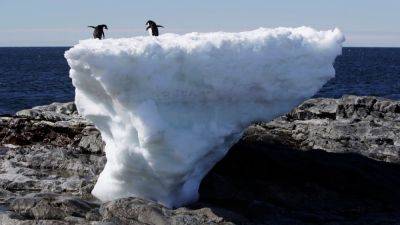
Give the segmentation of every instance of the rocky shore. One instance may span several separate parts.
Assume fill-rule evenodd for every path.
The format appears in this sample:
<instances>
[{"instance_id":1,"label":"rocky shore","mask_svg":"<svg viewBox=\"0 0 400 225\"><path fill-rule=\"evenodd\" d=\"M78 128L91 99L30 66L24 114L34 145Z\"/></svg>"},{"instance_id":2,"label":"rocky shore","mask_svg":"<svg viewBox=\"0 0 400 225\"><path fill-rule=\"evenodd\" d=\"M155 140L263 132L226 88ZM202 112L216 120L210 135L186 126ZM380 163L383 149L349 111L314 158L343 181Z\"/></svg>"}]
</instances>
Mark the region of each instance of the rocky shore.
<instances>
[{"instance_id":1,"label":"rocky shore","mask_svg":"<svg viewBox=\"0 0 400 225\"><path fill-rule=\"evenodd\" d=\"M104 144L100 134L92 124L79 116L73 103L56 103L18 112L15 116L0 116L0 225L23 224L117 224L254 224L290 225L297 224L400 224L400 102L375 97L345 96L340 99L317 98L306 101L289 113L270 122L258 122L248 127L240 141L231 148L227 156L212 169L201 184L199 202L183 208L168 209L158 204L138 198L127 198L101 204L89 194L106 161L103 151Z\"/></svg>"}]
</instances>

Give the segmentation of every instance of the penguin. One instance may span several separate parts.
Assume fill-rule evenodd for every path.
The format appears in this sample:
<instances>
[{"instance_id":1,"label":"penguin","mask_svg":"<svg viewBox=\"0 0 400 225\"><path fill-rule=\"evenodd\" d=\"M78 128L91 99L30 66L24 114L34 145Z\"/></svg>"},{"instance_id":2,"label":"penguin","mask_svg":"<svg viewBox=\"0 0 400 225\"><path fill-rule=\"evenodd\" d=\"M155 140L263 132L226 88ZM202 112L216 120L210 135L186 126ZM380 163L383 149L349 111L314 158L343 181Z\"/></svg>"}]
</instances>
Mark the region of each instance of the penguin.
<instances>
[{"instance_id":1,"label":"penguin","mask_svg":"<svg viewBox=\"0 0 400 225\"><path fill-rule=\"evenodd\" d=\"M87 26L90 28L94 28L93 35L94 38L96 39L100 39L100 40L105 38L104 30L102 29L107 29L108 31L108 29L107 25L103 24L101 25L97 25L96 27L94 26Z\"/></svg>"},{"instance_id":2,"label":"penguin","mask_svg":"<svg viewBox=\"0 0 400 225\"><path fill-rule=\"evenodd\" d=\"M154 21L150 20L148 20L146 24L147 26L146 30L148 30L150 35L153 36L158 36L159 34L158 27L164 28L163 26L159 25L157 25Z\"/></svg>"}]
</instances>

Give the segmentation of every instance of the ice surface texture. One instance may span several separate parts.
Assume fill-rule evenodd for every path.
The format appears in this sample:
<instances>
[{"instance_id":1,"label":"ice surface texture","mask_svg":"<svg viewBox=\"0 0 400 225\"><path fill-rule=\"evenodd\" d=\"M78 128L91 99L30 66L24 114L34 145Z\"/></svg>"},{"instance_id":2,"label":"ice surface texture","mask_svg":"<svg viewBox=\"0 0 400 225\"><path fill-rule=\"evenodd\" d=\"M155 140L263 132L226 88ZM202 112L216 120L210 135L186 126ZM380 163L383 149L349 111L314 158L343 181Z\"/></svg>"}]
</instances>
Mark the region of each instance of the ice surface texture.
<instances>
[{"instance_id":1,"label":"ice surface texture","mask_svg":"<svg viewBox=\"0 0 400 225\"><path fill-rule=\"evenodd\" d=\"M135 196L153 200L170 207L175 207L190 203L197 199L199 184L208 171L226 154L231 145L240 138L242 130L253 121L267 121L286 112L315 93L335 74L333 63L336 56L340 54L344 37L338 29L327 31L319 31L306 27L295 28L259 29L253 31L237 33L191 33L183 35L165 34L158 37L139 37L119 39L93 40L83 40L64 54L71 68L70 76L76 89L75 102L80 113L95 124L100 131L106 144L107 163L94 188L93 195L104 201L129 196Z\"/></svg>"}]
</instances>

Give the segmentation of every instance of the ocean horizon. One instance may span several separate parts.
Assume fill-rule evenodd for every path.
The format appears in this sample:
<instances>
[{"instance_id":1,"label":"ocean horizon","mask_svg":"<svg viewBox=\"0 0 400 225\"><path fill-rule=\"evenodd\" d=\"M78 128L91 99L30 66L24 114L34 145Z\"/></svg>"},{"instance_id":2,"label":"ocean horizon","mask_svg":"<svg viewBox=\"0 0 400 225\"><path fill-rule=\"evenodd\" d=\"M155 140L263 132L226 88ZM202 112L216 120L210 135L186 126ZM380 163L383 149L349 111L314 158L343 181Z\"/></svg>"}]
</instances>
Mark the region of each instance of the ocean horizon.
<instances>
[{"instance_id":1,"label":"ocean horizon","mask_svg":"<svg viewBox=\"0 0 400 225\"><path fill-rule=\"evenodd\" d=\"M20 110L40 105L49 104L53 102L66 102L74 100L74 90L69 75L69 67L63 53L70 48L70 46L60 47L34 47L0 47L0 99L0 114L13 114ZM342 55L337 58L334 65L336 72L336 77L330 80L314 97L325 97L338 98L344 95L369 95L383 97L396 100L400 99L400 65L397 64L400 60L400 48L396 47L344 47Z\"/></svg>"}]
</instances>

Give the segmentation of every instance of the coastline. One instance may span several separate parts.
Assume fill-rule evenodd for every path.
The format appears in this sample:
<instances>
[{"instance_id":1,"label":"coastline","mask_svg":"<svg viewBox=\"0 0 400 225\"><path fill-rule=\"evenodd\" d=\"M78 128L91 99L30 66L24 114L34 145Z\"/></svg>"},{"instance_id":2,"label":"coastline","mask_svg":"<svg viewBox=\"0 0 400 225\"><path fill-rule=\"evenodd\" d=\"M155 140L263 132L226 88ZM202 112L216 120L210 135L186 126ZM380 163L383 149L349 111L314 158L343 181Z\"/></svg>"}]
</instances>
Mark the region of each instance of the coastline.
<instances>
[{"instance_id":1,"label":"coastline","mask_svg":"<svg viewBox=\"0 0 400 225\"><path fill-rule=\"evenodd\" d=\"M0 159L1 163L0 184L0 205L8 210L0 212L0 221L4 224L24 224L38 220L43 224L100 224L107 221L116 224L128 224L128 220L134 218L138 224L257 224L262 222L272 224L292 223L303 224L316 223L320 224L341 223L363 224L367 221L372 222L398 221L400 217L400 195L395 192L400 186L397 178L400 173L399 157L400 143L400 101L373 97L345 96L340 99L319 98L307 100L286 115L269 122L259 122L249 126L240 141L231 148L228 154L209 173L200 185L200 201L186 208L170 209L149 201L136 198L127 198L105 203L98 202L90 194L98 175L105 163L104 146L100 134L94 126L79 116L73 103L56 103L17 112L13 117L0 117Z\"/></svg>"}]
</instances>

